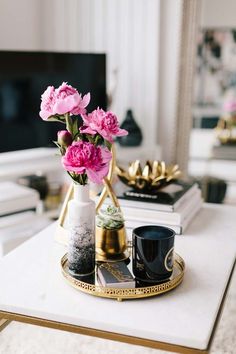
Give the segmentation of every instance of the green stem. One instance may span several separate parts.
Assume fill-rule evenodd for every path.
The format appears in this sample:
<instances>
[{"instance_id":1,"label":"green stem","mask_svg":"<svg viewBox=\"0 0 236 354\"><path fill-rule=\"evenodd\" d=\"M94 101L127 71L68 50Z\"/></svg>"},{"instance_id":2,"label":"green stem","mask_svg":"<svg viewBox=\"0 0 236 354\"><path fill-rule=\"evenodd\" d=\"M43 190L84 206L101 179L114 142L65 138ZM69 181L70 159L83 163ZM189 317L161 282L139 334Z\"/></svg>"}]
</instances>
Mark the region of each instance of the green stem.
<instances>
[{"instance_id":1,"label":"green stem","mask_svg":"<svg viewBox=\"0 0 236 354\"><path fill-rule=\"evenodd\" d=\"M69 113L65 113L66 128L73 136L73 132L72 121Z\"/></svg>"}]
</instances>

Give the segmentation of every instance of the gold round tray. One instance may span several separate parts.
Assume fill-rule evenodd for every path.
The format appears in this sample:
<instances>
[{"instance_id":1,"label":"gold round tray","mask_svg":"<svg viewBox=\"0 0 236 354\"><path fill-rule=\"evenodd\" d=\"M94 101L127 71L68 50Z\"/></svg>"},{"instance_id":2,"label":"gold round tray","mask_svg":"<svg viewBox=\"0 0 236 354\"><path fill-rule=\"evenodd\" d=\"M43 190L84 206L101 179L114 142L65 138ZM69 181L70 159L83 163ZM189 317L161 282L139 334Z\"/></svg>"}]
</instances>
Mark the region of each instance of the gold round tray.
<instances>
[{"instance_id":1,"label":"gold round tray","mask_svg":"<svg viewBox=\"0 0 236 354\"><path fill-rule=\"evenodd\" d=\"M96 275L96 270L92 281L85 281L85 279L81 280L76 278L69 274L68 269L67 258L67 254L64 255L61 260L61 265L62 273L65 278L72 286L81 291L95 296L116 299L119 301L126 299L134 299L155 296L165 293L175 288L182 282L184 274L185 266L184 260L177 254L175 253L174 267L172 275L167 281L158 283L154 285L142 286L137 286L134 288L112 288L106 287L99 285Z\"/></svg>"}]
</instances>

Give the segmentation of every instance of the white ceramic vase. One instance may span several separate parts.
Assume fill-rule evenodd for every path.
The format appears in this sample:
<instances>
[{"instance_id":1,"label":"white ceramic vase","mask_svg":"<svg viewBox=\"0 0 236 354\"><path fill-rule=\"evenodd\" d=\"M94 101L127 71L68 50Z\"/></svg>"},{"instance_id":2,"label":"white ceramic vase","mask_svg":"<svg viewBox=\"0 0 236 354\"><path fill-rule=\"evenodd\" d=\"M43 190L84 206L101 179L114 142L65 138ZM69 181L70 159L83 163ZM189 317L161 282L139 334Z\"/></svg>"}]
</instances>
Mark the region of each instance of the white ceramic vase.
<instances>
[{"instance_id":1,"label":"white ceramic vase","mask_svg":"<svg viewBox=\"0 0 236 354\"><path fill-rule=\"evenodd\" d=\"M69 201L68 206L69 233L68 256L68 263L70 274L81 276L85 276L93 273L95 269L95 204L89 197L89 185L84 185L74 184L74 195L73 199Z\"/></svg>"}]
</instances>

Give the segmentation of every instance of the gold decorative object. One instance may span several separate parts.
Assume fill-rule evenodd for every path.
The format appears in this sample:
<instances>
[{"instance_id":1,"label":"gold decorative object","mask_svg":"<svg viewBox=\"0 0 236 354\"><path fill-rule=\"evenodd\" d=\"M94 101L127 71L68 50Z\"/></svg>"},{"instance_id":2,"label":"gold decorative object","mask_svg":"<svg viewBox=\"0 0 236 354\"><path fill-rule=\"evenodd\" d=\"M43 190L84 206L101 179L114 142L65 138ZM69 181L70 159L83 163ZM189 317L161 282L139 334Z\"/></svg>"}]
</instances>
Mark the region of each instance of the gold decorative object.
<instances>
[{"instance_id":1,"label":"gold decorative object","mask_svg":"<svg viewBox=\"0 0 236 354\"><path fill-rule=\"evenodd\" d=\"M231 116L233 117L224 117L220 119L217 125L216 129L217 137L221 143L222 144L236 144L236 116Z\"/></svg>"},{"instance_id":2,"label":"gold decorative object","mask_svg":"<svg viewBox=\"0 0 236 354\"><path fill-rule=\"evenodd\" d=\"M138 159L130 164L127 171L120 167L116 166L116 172L120 180L125 184L130 187L139 191L151 191L156 190L165 185L180 177L181 173L178 165L172 165L166 166L165 161L147 161L143 169Z\"/></svg>"},{"instance_id":3,"label":"gold decorative object","mask_svg":"<svg viewBox=\"0 0 236 354\"><path fill-rule=\"evenodd\" d=\"M133 299L149 297L159 295L167 292L177 287L182 281L184 276L185 266L184 260L177 254L175 252L174 269L172 275L169 280L158 284L139 287L133 288L114 288L104 287L98 284L96 277L94 283L94 284L77 279L71 276L68 271L67 262L67 254L65 254L61 260L61 267L62 273L65 278L69 283L73 287L81 291L95 296L108 298L115 299L121 301L127 299Z\"/></svg>"}]
</instances>

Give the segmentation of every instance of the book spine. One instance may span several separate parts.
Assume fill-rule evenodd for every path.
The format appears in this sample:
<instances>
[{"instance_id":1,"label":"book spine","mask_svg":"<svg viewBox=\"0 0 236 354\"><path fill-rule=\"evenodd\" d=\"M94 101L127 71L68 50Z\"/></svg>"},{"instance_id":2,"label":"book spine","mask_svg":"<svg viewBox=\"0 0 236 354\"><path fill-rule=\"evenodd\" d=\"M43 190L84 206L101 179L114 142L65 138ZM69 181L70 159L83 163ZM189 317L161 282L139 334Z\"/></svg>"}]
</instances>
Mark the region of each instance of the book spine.
<instances>
[{"instance_id":1,"label":"book spine","mask_svg":"<svg viewBox=\"0 0 236 354\"><path fill-rule=\"evenodd\" d=\"M174 230L177 234L180 234L182 231L182 226L176 225L170 225L165 223L161 223L157 222L153 223L146 220L144 221L145 220L140 221L136 220L127 220L125 223L126 230L127 229L132 229L132 230L137 227L148 225L158 225L170 228Z\"/></svg>"},{"instance_id":2,"label":"book spine","mask_svg":"<svg viewBox=\"0 0 236 354\"><path fill-rule=\"evenodd\" d=\"M24 223L28 222L35 214L35 212L31 211L27 211L25 212L17 213L12 215L4 216L1 217L0 230L9 227L16 225L14 224Z\"/></svg>"},{"instance_id":3,"label":"book spine","mask_svg":"<svg viewBox=\"0 0 236 354\"><path fill-rule=\"evenodd\" d=\"M130 199L125 199L118 197L121 207L129 207L137 209L146 209L155 210L153 209L160 211L173 212L174 209L172 205L163 204L151 203L139 201L135 201ZM110 204L111 204L110 200L108 199L103 203Z\"/></svg>"},{"instance_id":4,"label":"book spine","mask_svg":"<svg viewBox=\"0 0 236 354\"><path fill-rule=\"evenodd\" d=\"M196 190L199 190L199 188L197 184L194 184L180 199L176 201L176 202L173 207L174 211L177 211L183 204L187 199L193 196Z\"/></svg>"},{"instance_id":5,"label":"book spine","mask_svg":"<svg viewBox=\"0 0 236 354\"><path fill-rule=\"evenodd\" d=\"M18 212L22 211L35 210L37 206L37 203L34 201L25 199L22 199L20 203L8 202L2 204L2 206L0 203L0 216L9 215Z\"/></svg>"},{"instance_id":6,"label":"book spine","mask_svg":"<svg viewBox=\"0 0 236 354\"><path fill-rule=\"evenodd\" d=\"M184 233L189 225L190 225L194 218L198 213L201 209L203 204L203 200L201 198L201 201L197 204L196 204L194 209L190 212L187 218L183 221L182 226L182 233Z\"/></svg>"},{"instance_id":7,"label":"book spine","mask_svg":"<svg viewBox=\"0 0 236 354\"><path fill-rule=\"evenodd\" d=\"M142 209L138 209L127 207L121 207L125 220L130 219L134 219L132 218L139 220L140 218L142 219L149 220L152 222L158 222L156 221L165 222L169 222L175 224L179 223L180 221L180 215L172 213L157 211ZM170 216L165 214L167 213L171 215Z\"/></svg>"},{"instance_id":8,"label":"book spine","mask_svg":"<svg viewBox=\"0 0 236 354\"><path fill-rule=\"evenodd\" d=\"M132 208L136 210L144 210L142 209L148 210L166 212L170 213L177 212L178 212L179 208L181 208L185 201L194 195L199 189L197 184L194 184L193 186L189 188L185 194L175 203L173 205L169 204L164 204L152 202L148 202L139 200L136 200L126 199L118 195L118 197L121 208ZM104 202L104 206L111 204L111 201L108 197ZM94 201L98 200L97 196Z\"/></svg>"},{"instance_id":9,"label":"book spine","mask_svg":"<svg viewBox=\"0 0 236 354\"><path fill-rule=\"evenodd\" d=\"M200 198L198 202L197 202L192 210L189 210L189 214L184 220L181 225L171 225L166 223L154 222L155 223L148 221L150 220L137 220L131 219L126 221L125 223L127 234L128 243L132 243L132 233L133 229L140 226L157 224L161 226L168 227L172 229L179 235L183 233L187 228L193 219L197 214L200 210L203 204L203 200Z\"/></svg>"}]
</instances>

